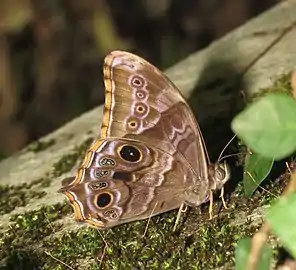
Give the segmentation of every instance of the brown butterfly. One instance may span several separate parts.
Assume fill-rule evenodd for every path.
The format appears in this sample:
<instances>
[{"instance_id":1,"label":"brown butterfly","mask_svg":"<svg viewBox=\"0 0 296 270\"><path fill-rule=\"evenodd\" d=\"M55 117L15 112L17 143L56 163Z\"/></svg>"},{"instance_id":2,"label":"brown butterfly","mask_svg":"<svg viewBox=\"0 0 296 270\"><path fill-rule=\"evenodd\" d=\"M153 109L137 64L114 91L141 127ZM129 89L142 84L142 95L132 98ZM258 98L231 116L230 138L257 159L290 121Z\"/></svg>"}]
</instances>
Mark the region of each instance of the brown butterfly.
<instances>
[{"instance_id":1,"label":"brown butterfly","mask_svg":"<svg viewBox=\"0 0 296 270\"><path fill-rule=\"evenodd\" d=\"M75 177L64 179L61 191L67 196L75 211L76 220L84 222L101 229L115 226L120 224L143 219L177 208L184 204L191 206L198 206L208 200L214 190L221 189L230 176L230 172L226 163L211 164L208 159L199 127L189 106L176 87L161 71L143 59L131 53L120 51L114 51L105 58L104 73L105 89L106 93L104 114L100 138L94 142L86 154L83 164Z\"/></svg>"}]
</instances>

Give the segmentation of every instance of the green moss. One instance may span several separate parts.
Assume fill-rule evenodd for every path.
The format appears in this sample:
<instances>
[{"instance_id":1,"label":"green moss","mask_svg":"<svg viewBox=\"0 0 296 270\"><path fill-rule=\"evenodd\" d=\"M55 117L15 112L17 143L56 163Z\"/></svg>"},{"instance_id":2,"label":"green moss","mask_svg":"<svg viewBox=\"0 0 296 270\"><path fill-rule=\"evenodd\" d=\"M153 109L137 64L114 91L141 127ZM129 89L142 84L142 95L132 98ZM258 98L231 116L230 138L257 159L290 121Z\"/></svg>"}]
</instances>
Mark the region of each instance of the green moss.
<instances>
[{"instance_id":1,"label":"green moss","mask_svg":"<svg viewBox=\"0 0 296 270\"><path fill-rule=\"evenodd\" d=\"M233 252L237 241L247 235L251 235L256 229L247 223L239 226L230 226L229 222L234 220L235 212L239 210L251 215L252 210L259 206L262 199L262 193L249 200L234 193L229 204L232 208L222 210L218 217L209 220L207 210L208 205L203 206L200 214L199 208L191 210L188 215L183 216L176 232L172 232L176 215L176 210L151 218L145 238L143 234L147 224L147 220L122 225L102 232L85 226L77 231L71 231L55 234L62 229L62 223L57 221L66 215L74 213L69 204L59 204L42 208L36 211L31 211L11 218L12 223L9 229L0 236L1 241L0 250L0 259L6 258L7 263L14 261L14 266L21 270L20 265L25 265L31 269L39 267L43 269L68 269L57 260L60 260L76 269L82 268L78 263L84 262L84 269L98 269L99 261L103 260L102 269L129 269L133 268L142 269L212 269L224 265L226 261L232 267L234 263ZM278 190L282 182L278 181L273 185L273 189ZM217 203L213 212L218 213ZM108 245L104 253L105 241ZM56 260L46 254L51 254ZM33 247L38 244L38 248Z\"/></svg>"},{"instance_id":2,"label":"green moss","mask_svg":"<svg viewBox=\"0 0 296 270\"><path fill-rule=\"evenodd\" d=\"M251 98L254 99L259 98L269 93L271 93L278 92L287 94L292 96L292 92L293 92L291 84L291 73L287 73L289 74L283 74L278 76L272 86L260 89L260 91L259 91L254 94L253 94Z\"/></svg>"},{"instance_id":3,"label":"green moss","mask_svg":"<svg viewBox=\"0 0 296 270\"><path fill-rule=\"evenodd\" d=\"M40 141L42 140L36 141L34 142L29 145L28 144L27 150L30 151L34 152L35 153L42 151L48 148L54 144L55 142L55 140L53 139L46 141Z\"/></svg>"},{"instance_id":4,"label":"green moss","mask_svg":"<svg viewBox=\"0 0 296 270\"><path fill-rule=\"evenodd\" d=\"M203 220L207 214L201 216L199 221L200 225L196 230L184 232L183 231L187 226L182 224L178 232L172 234L176 212L174 211L151 219L147 234L143 237L147 221L136 222L118 227L99 233L96 229L85 227L76 232L69 232L64 234L60 237L55 237L43 242L43 248L57 259L62 261L68 264L75 269L80 267L79 262L83 260L91 263L84 265L84 269L97 269L100 259L103 259L102 269L130 269L134 268L141 269L212 269L223 265L225 261L233 263L233 258L234 242L246 235L250 235L254 228L248 228L247 230L241 226L235 227L227 225L229 216L212 220ZM43 269L59 269L61 264L58 261L51 258L39 257L39 261L42 262ZM103 238L107 241L107 246L105 254L103 252L105 245ZM93 260L97 257L97 261Z\"/></svg>"},{"instance_id":5,"label":"green moss","mask_svg":"<svg viewBox=\"0 0 296 270\"><path fill-rule=\"evenodd\" d=\"M38 251L37 246L42 245L42 241L48 236L59 230L62 225L53 222L61 218L72 211L71 207L67 204L58 204L50 206L42 207L38 210L26 212L22 215L14 215L10 217L11 224L8 229L4 230L2 227L0 234L0 261L4 259L9 263L14 258L15 262L14 269L24 269L16 266L24 264L25 254L30 254L31 250L34 250L34 253L40 262L42 257ZM15 260L17 256L19 260ZM34 268L26 268L30 270Z\"/></svg>"},{"instance_id":6,"label":"green moss","mask_svg":"<svg viewBox=\"0 0 296 270\"><path fill-rule=\"evenodd\" d=\"M71 170L76 163L79 158L82 158L86 151L89 147L93 140L92 138L89 138L86 140L80 145L73 150L72 153L67 154L63 156L60 160L53 165L53 168L52 177L57 177Z\"/></svg>"},{"instance_id":7,"label":"green moss","mask_svg":"<svg viewBox=\"0 0 296 270\"><path fill-rule=\"evenodd\" d=\"M0 185L0 198L1 196L0 205L0 214L6 214L11 212L17 207L23 207L28 204L30 200L44 197L46 194L46 192L37 190L38 187L47 187L50 183L50 179L46 178L41 178L31 182L29 183L31 184L25 183L18 185Z\"/></svg>"}]
</instances>

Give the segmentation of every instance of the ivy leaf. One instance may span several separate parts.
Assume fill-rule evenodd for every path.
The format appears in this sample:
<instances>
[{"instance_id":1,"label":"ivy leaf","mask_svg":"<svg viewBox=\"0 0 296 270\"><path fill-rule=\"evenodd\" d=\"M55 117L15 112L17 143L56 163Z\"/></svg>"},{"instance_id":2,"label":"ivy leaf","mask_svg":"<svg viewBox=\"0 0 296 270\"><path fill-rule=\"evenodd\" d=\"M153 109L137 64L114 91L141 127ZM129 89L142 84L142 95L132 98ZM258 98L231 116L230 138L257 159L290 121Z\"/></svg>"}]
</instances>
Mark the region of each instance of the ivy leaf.
<instances>
[{"instance_id":1,"label":"ivy leaf","mask_svg":"<svg viewBox=\"0 0 296 270\"><path fill-rule=\"evenodd\" d=\"M269 159L279 160L293 153L296 149L296 101L289 95L281 93L272 93L267 95L250 105L235 117L231 124L232 129L243 142L254 151Z\"/></svg>"}]
</instances>

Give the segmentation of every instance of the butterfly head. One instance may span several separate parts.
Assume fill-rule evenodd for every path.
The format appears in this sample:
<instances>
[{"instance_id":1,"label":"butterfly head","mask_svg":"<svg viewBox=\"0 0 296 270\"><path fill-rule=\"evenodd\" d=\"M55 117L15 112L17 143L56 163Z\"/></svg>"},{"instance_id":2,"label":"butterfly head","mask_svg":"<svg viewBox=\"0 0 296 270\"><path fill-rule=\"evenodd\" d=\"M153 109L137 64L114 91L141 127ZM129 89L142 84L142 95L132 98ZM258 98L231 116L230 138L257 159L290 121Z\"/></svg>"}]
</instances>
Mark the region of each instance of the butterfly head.
<instances>
[{"instance_id":1,"label":"butterfly head","mask_svg":"<svg viewBox=\"0 0 296 270\"><path fill-rule=\"evenodd\" d=\"M209 166L209 171L210 185L210 189L213 190L217 190L221 189L224 185L229 179L231 174L230 171L230 169L226 161L222 161L224 162L218 162Z\"/></svg>"}]
</instances>

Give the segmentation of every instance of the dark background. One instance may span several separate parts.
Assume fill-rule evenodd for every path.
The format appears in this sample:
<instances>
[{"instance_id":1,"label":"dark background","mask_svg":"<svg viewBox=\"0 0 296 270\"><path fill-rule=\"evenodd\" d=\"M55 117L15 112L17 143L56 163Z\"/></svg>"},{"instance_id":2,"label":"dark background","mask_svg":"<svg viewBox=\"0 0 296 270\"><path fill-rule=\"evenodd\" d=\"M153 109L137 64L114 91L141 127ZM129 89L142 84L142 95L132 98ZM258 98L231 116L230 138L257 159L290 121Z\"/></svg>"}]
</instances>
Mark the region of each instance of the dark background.
<instances>
[{"instance_id":1,"label":"dark background","mask_svg":"<svg viewBox=\"0 0 296 270\"><path fill-rule=\"evenodd\" d=\"M137 0L124 1L74 0L1 0L0 5L0 158L6 157L32 141L52 131L78 115L104 102L104 93L102 77L102 64L105 55L113 49L122 49L136 53L150 61L161 69L165 69L191 53L201 49L233 29L279 2L274 0L150 0L143 1Z\"/></svg>"}]
</instances>

